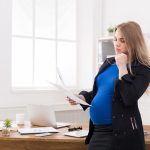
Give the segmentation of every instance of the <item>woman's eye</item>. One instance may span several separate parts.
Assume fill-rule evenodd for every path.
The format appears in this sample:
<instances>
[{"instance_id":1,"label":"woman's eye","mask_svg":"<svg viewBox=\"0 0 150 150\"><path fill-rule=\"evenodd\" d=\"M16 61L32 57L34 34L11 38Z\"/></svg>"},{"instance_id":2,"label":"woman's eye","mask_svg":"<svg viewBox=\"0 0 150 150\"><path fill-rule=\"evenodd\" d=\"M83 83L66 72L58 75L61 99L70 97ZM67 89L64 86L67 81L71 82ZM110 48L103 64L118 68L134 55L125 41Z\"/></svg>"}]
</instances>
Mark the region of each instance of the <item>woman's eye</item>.
<instances>
[{"instance_id":1,"label":"woman's eye","mask_svg":"<svg viewBox=\"0 0 150 150\"><path fill-rule=\"evenodd\" d=\"M121 43L125 43L125 39L124 41L122 38Z\"/></svg>"}]
</instances>

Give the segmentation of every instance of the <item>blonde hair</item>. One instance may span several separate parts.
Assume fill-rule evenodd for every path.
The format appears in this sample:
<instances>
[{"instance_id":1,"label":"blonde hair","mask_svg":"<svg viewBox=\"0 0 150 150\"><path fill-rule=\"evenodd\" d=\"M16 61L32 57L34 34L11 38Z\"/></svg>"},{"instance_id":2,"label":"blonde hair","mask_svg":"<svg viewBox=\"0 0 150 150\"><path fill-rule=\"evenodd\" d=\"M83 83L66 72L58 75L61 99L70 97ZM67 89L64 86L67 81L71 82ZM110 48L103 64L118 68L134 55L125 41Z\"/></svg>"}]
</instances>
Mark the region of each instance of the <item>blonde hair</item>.
<instances>
[{"instance_id":1,"label":"blonde hair","mask_svg":"<svg viewBox=\"0 0 150 150\"><path fill-rule=\"evenodd\" d=\"M126 44L128 51L128 58L129 62L128 63L130 72L132 73L131 67L131 63L135 60L137 59L140 63L145 65L149 67L150 67L150 57L146 43L141 29L138 23L137 23L133 21L129 21L129 22L122 23L118 25L115 28L115 32L118 28L123 35L126 42Z\"/></svg>"}]
</instances>

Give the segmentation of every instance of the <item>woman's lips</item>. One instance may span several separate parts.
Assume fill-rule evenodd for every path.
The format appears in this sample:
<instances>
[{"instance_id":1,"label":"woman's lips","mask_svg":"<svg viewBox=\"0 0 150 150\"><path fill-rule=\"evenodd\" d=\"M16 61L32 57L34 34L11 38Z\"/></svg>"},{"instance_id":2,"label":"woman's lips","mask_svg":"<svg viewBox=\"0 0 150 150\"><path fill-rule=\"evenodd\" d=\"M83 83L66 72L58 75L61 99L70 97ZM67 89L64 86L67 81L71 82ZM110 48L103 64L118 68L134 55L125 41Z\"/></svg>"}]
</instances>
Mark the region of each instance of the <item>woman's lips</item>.
<instances>
[{"instance_id":1,"label":"woman's lips","mask_svg":"<svg viewBox=\"0 0 150 150\"><path fill-rule=\"evenodd\" d=\"M116 47L115 51L117 54L122 53L121 49L117 48Z\"/></svg>"},{"instance_id":2,"label":"woman's lips","mask_svg":"<svg viewBox=\"0 0 150 150\"><path fill-rule=\"evenodd\" d=\"M122 50L117 48L116 47L116 51L119 52Z\"/></svg>"},{"instance_id":3,"label":"woman's lips","mask_svg":"<svg viewBox=\"0 0 150 150\"><path fill-rule=\"evenodd\" d=\"M116 48L116 50L120 51L122 49Z\"/></svg>"}]
</instances>

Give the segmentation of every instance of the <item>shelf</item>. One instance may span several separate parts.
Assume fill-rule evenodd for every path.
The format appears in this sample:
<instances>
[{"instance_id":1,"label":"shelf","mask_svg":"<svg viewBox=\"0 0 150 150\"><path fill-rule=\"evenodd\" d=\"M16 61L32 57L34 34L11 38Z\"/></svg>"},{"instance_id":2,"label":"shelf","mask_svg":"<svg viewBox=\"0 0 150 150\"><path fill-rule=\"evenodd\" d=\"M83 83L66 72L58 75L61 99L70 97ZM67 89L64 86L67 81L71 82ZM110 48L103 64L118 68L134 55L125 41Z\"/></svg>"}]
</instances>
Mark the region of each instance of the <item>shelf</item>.
<instances>
[{"instance_id":1,"label":"shelf","mask_svg":"<svg viewBox=\"0 0 150 150\"><path fill-rule=\"evenodd\" d=\"M108 37L103 37L97 40L100 41L105 41L103 42L107 41L105 42L109 41L112 41L113 40L113 36L106 36Z\"/></svg>"}]
</instances>

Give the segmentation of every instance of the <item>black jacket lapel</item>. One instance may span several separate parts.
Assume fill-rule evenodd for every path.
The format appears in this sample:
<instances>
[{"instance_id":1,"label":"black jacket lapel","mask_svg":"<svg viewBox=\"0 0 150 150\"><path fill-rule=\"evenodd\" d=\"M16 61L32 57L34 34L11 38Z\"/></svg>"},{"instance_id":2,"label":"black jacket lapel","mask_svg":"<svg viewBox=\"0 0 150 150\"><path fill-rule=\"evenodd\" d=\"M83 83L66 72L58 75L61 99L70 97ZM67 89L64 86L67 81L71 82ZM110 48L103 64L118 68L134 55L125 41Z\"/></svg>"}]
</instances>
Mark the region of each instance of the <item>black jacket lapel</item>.
<instances>
[{"instance_id":1,"label":"black jacket lapel","mask_svg":"<svg viewBox=\"0 0 150 150\"><path fill-rule=\"evenodd\" d=\"M102 73L106 68L115 62L115 58L113 57L109 58L106 58L106 59L100 68L98 74Z\"/></svg>"}]
</instances>

